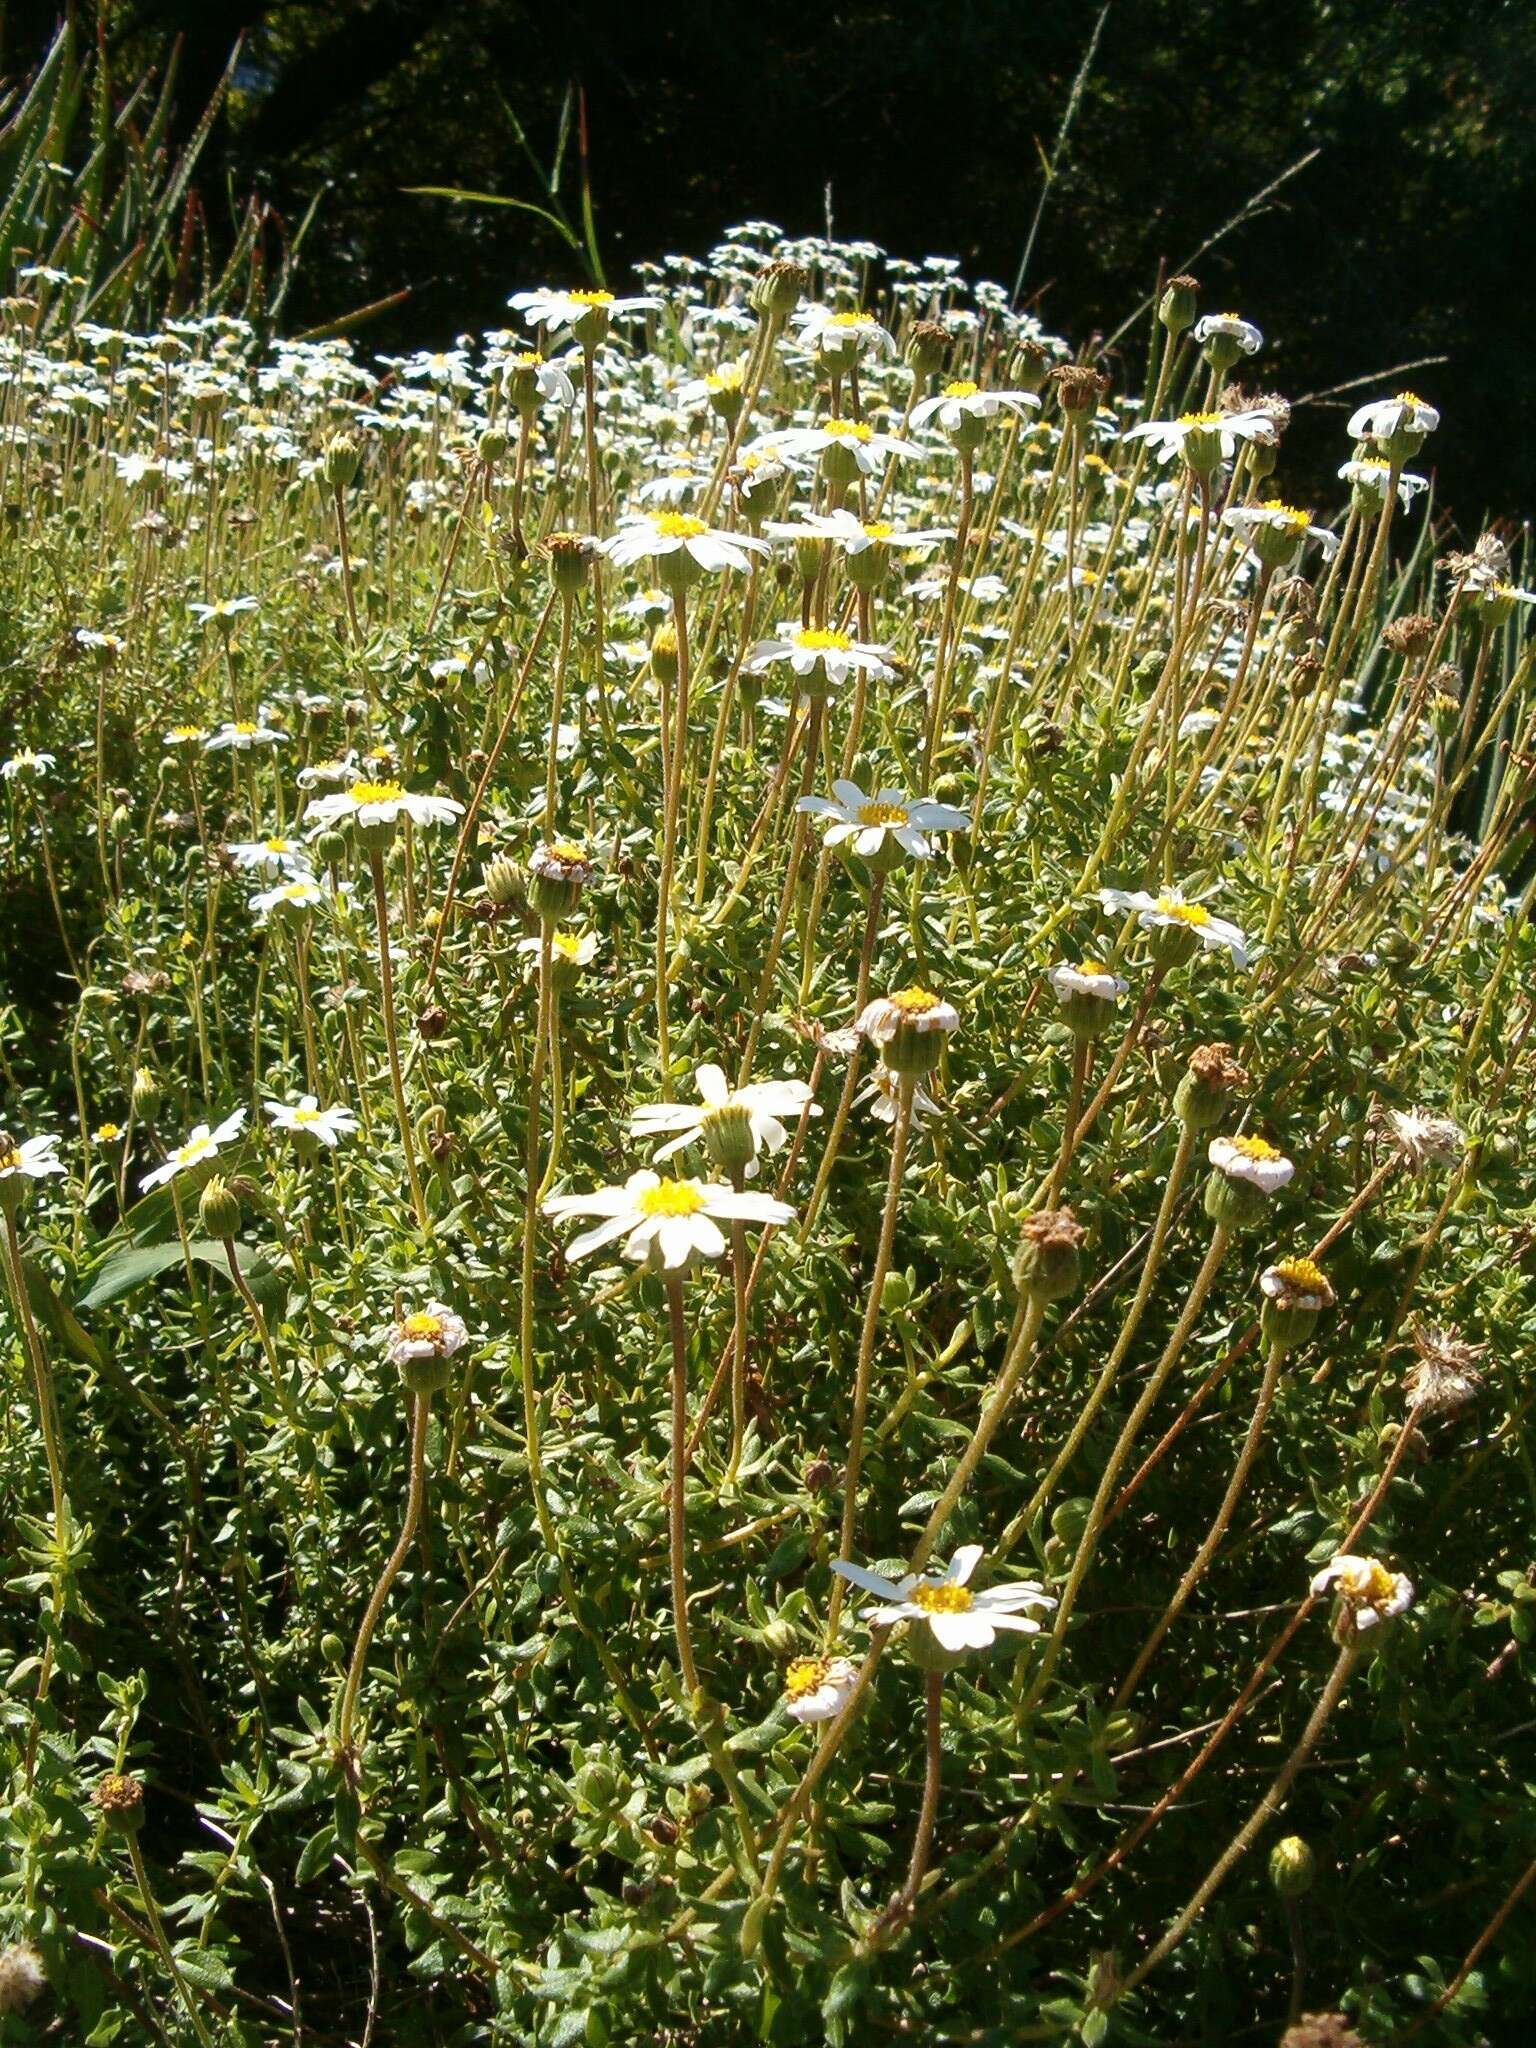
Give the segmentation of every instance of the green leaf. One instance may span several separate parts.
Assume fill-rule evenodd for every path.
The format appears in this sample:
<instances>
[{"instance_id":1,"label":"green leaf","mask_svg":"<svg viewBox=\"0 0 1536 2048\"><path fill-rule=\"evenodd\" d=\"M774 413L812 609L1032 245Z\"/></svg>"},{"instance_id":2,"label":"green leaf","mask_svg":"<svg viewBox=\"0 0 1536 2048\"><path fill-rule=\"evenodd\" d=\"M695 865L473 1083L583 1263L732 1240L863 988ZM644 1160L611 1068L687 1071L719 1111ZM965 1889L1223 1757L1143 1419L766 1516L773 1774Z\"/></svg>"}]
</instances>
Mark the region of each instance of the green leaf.
<instances>
[{"instance_id":1,"label":"green leaf","mask_svg":"<svg viewBox=\"0 0 1536 2048\"><path fill-rule=\"evenodd\" d=\"M443 186L419 186L400 188L406 193L415 196L433 196L461 202L508 207L532 213L554 228L572 248L580 250L581 242L569 225L547 209L536 204L510 196Z\"/></svg>"},{"instance_id":2,"label":"green leaf","mask_svg":"<svg viewBox=\"0 0 1536 2048\"><path fill-rule=\"evenodd\" d=\"M101 1307L139 1288L184 1260L179 1240L155 1245L128 1246L111 1254L101 1263L88 1289L76 1305L83 1310ZM286 1303L287 1283L267 1262L264 1254L237 1240L234 1246L238 1267L266 1315L280 1315ZM191 1257L229 1278L228 1258L223 1245L215 1240L192 1239L188 1246Z\"/></svg>"}]
</instances>

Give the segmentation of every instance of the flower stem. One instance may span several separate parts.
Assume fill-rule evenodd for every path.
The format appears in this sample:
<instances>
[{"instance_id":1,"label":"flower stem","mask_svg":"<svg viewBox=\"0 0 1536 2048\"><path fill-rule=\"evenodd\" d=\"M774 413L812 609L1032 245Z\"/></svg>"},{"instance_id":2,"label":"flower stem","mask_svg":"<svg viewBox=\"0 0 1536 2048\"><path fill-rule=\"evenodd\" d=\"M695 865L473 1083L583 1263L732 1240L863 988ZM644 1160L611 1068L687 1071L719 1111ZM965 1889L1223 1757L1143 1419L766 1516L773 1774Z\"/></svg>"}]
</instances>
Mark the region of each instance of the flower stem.
<instances>
[{"instance_id":1,"label":"flower stem","mask_svg":"<svg viewBox=\"0 0 1536 2048\"><path fill-rule=\"evenodd\" d=\"M343 1757L351 1755L357 1700L369 1647L387 1596L408 1556L421 1521L425 1498L425 1461L430 1395L407 1395L412 1419L407 1503L401 1533L381 1573L360 1624L339 1707L337 1726L337 1749Z\"/></svg>"},{"instance_id":2,"label":"flower stem","mask_svg":"<svg viewBox=\"0 0 1536 2048\"><path fill-rule=\"evenodd\" d=\"M405 1096L399 1048L389 936L388 908L382 852L370 848L369 858L376 912L382 1011L394 1101L417 1225L425 1235L430 1227L415 1153L414 1140Z\"/></svg>"},{"instance_id":3,"label":"flower stem","mask_svg":"<svg viewBox=\"0 0 1536 2048\"><path fill-rule=\"evenodd\" d=\"M685 1464L687 1435L687 1329L680 1276L669 1271L665 1279L671 1346L671 1483L669 1506L669 1552L674 1629L682 1678L690 1704L700 1691L687 1612Z\"/></svg>"},{"instance_id":4,"label":"flower stem","mask_svg":"<svg viewBox=\"0 0 1536 2048\"><path fill-rule=\"evenodd\" d=\"M126 1844L131 1865L153 1943L185 2007L200 2042L207 2048L213 2048L213 2039L193 1997L190 1987L179 1966L169 1942L149 1880L137 1839L129 1835Z\"/></svg>"}]
</instances>

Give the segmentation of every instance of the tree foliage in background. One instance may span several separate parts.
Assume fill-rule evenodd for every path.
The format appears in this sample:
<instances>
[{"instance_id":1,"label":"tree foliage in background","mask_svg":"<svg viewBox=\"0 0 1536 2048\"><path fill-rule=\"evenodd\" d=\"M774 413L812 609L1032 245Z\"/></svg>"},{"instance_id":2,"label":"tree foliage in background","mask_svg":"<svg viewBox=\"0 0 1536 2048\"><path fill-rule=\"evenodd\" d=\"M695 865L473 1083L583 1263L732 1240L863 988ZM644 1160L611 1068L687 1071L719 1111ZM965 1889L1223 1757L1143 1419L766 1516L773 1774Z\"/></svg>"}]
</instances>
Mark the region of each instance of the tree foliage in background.
<instances>
[{"instance_id":1,"label":"tree foliage in background","mask_svg":"<svg viewBox=\"0 0 1536 2048\"><path fill-rule=\"evenodd\" d=\"M756 212L796 230L822 227L829 202L837 229L909 253L945 253L1010 285L1095 15L1075 6L980 0L940 8L901 0L788 0L754 11L684 0L663 10L546 8L499 0L126 0L110 10L111 34L145 61L182 36L177 133L190 134L242 35L235 89L202 157L207 188L257 186L292 224L322 188L322 212L291 303L296 325L319 325L410 288L410 298L369 329L380 345L423 344L495 321L514 277L582 281L582 257L532 214L403 196L404 186L448 183L548 203L519 131L547 173L571 83L585 92L599 236L610 271L665 248L704 254L723 219ZM1440 490L1469 534L1484 514L1514 511L1536 411L1524 364L1518 237L1536 162L1522 88L1536 61L1536 12L1514 0L1473 9L1444 0L1308 0L1280 9L1264 0L1124 0L1111 7L1055 177L1025 287L1043 308L1113 333L1152 284L1160 259L1177 267L1276 176L1318 151L1272 200L1195 262L1211 303L1242 287L1242 309L1271 335L1270 375L1297 397L1425 356L1446 358L1411 374L1458 422ZM1292 458L1322 489L1347 394L1302 410ZM23 0L0 60L13 73L37 60L53 9ZM568 206L575 188L574 143L564 161Z\"/></svg>"}]
</instances>

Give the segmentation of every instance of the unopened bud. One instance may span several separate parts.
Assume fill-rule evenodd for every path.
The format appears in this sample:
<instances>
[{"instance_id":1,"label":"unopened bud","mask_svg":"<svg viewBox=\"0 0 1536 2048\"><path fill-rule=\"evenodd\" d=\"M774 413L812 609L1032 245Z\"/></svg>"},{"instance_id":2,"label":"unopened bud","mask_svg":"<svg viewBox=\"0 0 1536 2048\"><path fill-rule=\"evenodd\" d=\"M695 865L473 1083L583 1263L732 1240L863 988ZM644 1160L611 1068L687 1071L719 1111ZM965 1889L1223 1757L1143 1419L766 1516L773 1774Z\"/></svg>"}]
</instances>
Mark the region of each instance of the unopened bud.
<instances>
[{"instance_id":1,"label":"unopened bud","mask_svg":"<svg viewBox=\"0 0 1536 2048\"><path fill-rule=\"evenodd\" d=\"M200 1227L206 1236L222 1243L234 1239L239 1233L242 1220L241 1206L238 1196L222 1177L215 1176L206 1183L199 1198L198 1213Z\"/></svg>"}]
</instances>

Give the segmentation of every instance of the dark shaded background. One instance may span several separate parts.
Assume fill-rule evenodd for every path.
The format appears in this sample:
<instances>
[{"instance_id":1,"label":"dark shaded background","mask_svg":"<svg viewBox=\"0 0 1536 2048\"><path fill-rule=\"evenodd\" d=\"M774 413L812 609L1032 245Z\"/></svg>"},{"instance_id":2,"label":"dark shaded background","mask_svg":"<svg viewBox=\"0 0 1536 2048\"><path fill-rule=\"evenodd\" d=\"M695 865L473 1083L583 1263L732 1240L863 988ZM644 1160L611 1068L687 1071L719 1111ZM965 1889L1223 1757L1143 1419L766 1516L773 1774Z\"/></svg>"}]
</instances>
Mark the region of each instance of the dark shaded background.
<instances>
[{"instance_id":1,"label":"dark shaded background","mask_svg":"<svg viewBox=\"0 0 1536 2048\"><path fill-rule=\"evenodd\" d=\"M647 6L564 7L552 0L118 0L107 15L112 38L134 57L183 37L179 120L190 128L242 33L238 87L201 167L209 214L258 186L293 224L317 188L327 189L289 304L289 328L316 324L409 286L410 301L357 331L365 347L427 346L504 319L506 292L529 281L581 281L581 266L555 234L528 215L402 196L404 184L451 183L539 199L538 178L515 140L513 115L547 162L568 83L584 87L598 233L612 283L632 260L673 249L701 255L731 222L762 215L798 232L824 226L828 184L834 228L909 256L944 253L1011 286L1050 151L1097 13L1059 0L779 0L761 7L674 0ZM1365 376L1359 391L1302 411L1286 457L1285 484L1322 492L1343 454L1342 419L1356 400L1408 382L1441 405L1446 425L1433 444L1442 495L1465 531L1526 506L1536 387L1528 368L1536 7L1526 0L1114 0L1044 217L1026 288L1048 322L1073 338L1114 330L1152 284L1160 258L1174 266L1310 148L1321 154L1195 265L1208 309L1239 308L1267 331L1264 383L1298 397ZM13 74L35 61L57 9L11 0L0 65ZM1369 373L1437 353L1448 361L1379 380ZM1135 330L1121 373L1138 384L1144 329ZM578 210L575 147L568 154L563 198Z\"/></svg>"}]
</instances>

